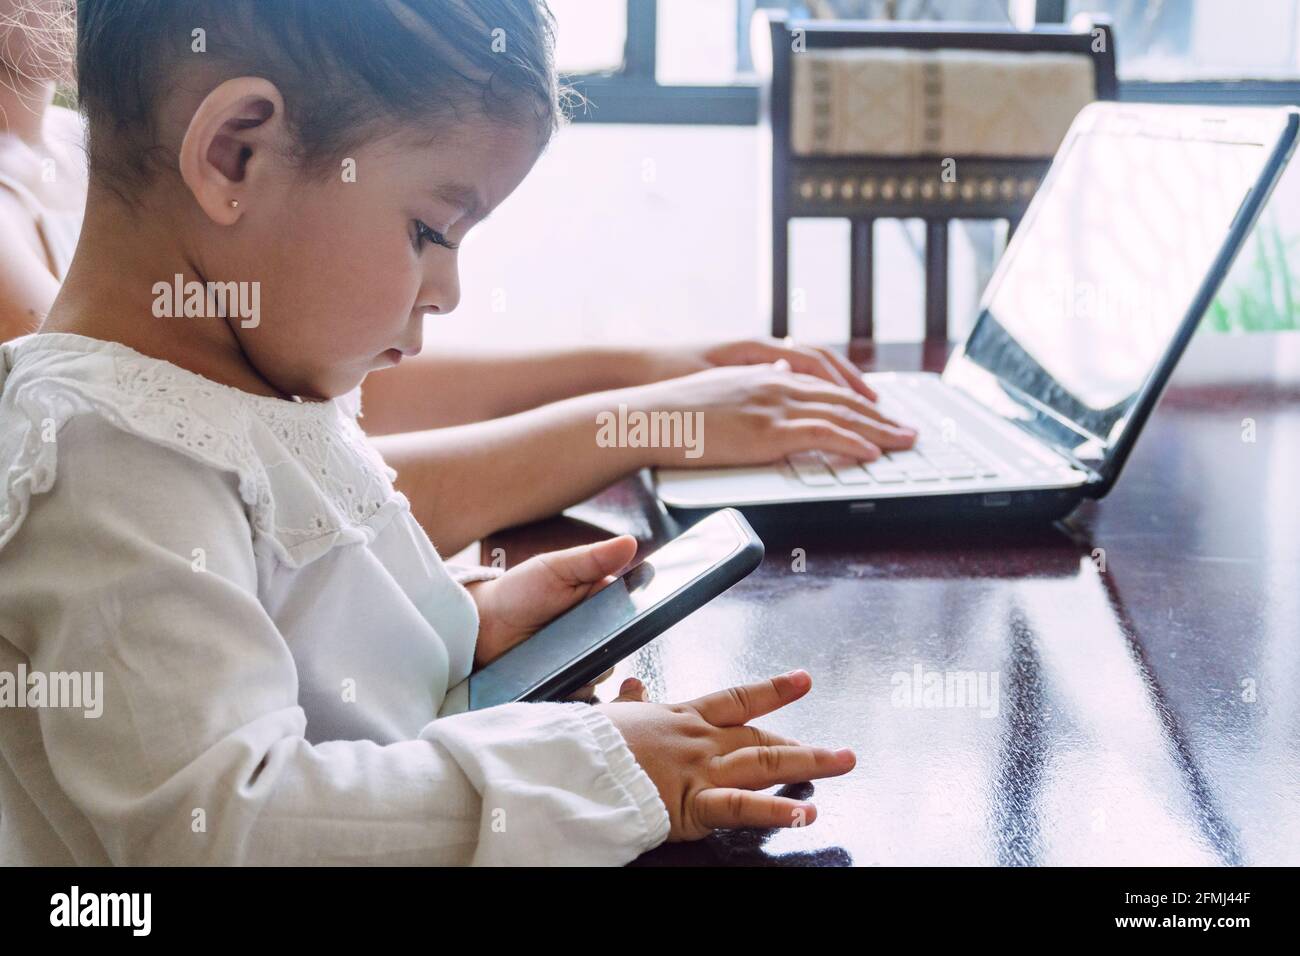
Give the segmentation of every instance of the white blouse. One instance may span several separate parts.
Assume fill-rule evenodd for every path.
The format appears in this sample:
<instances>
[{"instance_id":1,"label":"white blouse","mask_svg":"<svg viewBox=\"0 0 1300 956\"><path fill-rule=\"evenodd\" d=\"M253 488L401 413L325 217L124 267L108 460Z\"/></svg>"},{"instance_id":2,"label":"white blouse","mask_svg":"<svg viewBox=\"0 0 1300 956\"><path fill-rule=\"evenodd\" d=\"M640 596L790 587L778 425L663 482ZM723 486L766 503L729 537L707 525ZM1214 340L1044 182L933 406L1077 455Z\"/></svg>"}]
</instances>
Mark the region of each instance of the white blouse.
<instances>
[{"instance_id":1,"label":"white blouse","mask_svg":"<svg viewBox=\"0 0 1300 956\"><path fill-rule=\"evenodd\" d=\"M327 403L298 403L247 394L113 343L53 332L0 345L0 860L7 864L621 864L665 840L667 810L612 722L586 704L518 704L436 719L448 688L469 676L478 627L476 608L461 583L490 575L446 568L358 425L359 392ZM102 679L101 711L70 693L76 673L85 692ZM66 691L37 698L37 681Z\"/></svg>"}]
</instances>

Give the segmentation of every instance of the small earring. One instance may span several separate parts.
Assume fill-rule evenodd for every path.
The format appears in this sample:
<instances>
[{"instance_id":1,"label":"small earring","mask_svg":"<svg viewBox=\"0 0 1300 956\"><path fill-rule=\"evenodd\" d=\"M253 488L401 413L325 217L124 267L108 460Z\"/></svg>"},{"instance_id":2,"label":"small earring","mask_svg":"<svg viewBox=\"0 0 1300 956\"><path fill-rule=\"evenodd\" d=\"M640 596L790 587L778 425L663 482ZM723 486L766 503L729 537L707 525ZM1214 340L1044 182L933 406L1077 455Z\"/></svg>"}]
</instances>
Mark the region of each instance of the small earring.
<instances>
[{"instance_id":1,"label":"small earring","mask_svg":"<svg viewBox=\"0 0 1300 956\"><path fill-rule=\"evenodd\" d=\"M238 209L240 205L239 201L231 199L230 203L231 209Z\"/></svg>"}]
</instances>

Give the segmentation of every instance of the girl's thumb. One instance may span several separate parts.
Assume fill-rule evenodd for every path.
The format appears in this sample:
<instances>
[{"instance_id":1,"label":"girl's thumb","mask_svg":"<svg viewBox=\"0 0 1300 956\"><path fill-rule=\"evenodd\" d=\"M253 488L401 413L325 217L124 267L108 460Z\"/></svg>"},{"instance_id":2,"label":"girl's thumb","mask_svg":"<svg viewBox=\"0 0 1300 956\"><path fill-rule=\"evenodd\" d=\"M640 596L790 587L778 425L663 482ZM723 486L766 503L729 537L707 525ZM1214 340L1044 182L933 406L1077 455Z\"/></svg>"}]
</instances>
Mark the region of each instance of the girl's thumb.
<instances>
[{"instance_id":1,"label":"girl's thumb","mask_svg":"<svg viewBox=\"0 0 1300 956\"><path fill-rule=\"evenodd\" d=\"M573 548L547 556L549 561L562 578L578 582L597 582L622 570L635 556L637 545L636 539L628 534L589 545Z\"/></svg>"}]
</instances>

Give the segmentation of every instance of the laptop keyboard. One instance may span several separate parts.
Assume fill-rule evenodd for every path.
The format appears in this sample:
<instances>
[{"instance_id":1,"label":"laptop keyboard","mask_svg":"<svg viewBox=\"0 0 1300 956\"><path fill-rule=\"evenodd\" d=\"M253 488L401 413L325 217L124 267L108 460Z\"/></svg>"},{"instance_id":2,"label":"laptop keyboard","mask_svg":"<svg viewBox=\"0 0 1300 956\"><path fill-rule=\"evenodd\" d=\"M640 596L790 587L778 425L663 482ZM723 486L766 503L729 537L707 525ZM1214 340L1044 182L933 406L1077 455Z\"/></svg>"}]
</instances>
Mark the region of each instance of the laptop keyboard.
<instances>
[{"instance_id":1,"label":"laptop keyboard","mask_svg":"<svg viewBox=\"0 0 1300 956\"><path fill-rule=\"evenodd\" d=\"M959 439L954 419L939 414L932 406L915 395L920 389L908 388L908 401L904 404L891 394L889 403L882 401L882 410L892 418L906 422L917 428L920 434L914 449L886 453L875 462L862 462L840 455L815 451L792 454L786 458L795 475L806 485L816 487L876 484L898 486L908 483L925 484L946 481L956 483L1013 476L1019 472L977 446Z\"/></svg>"},{"instance_id":2,"label":"laptop keyboard","mask_svg":"<svg viewBox=\"0 0 1300 956\"><path fill-rule=\"evenodd\" d=\"M797 477L806 485L815 486L882 484L900 484L906 482L933 482L942 479L957 481L999 477L1003 472L1000 466L956 443L922 443L919 449L887 453L874 462L861 462L839 455L814 451L789 455L787 460Z\"/></svg>"}]
</instances>

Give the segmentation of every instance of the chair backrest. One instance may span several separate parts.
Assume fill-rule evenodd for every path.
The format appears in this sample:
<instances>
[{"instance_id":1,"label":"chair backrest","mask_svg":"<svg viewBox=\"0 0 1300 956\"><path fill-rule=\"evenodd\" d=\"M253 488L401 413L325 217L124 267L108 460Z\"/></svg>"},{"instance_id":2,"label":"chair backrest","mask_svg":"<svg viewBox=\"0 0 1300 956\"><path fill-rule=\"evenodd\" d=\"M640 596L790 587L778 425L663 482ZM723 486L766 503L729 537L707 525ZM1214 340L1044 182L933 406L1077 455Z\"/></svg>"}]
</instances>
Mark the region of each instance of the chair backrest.
<instances>
[{"instance_id":1,"label":"chair backrest","mask_svg":"<svg viewBox=\"0 0 1300 956\"><path fill-rule=\"evenodd\" d=\"M851 311L851 334L871 338L872 227L876 219L922 218L927 224L926 338L947 337L947 223L953 219L1005 219L1016 227L1076 112L1093 99L1114 99L1117 94L1114 35L1107 21L1043 27L1028 31L967 24L800 20L762 10L754 17L751 40L763 91L765 124L770 142L769 190L773 234L772 285L773 335L788 334L788 223L796 217L848 218L853 225Z\"/></svg>"}]
</instances>

